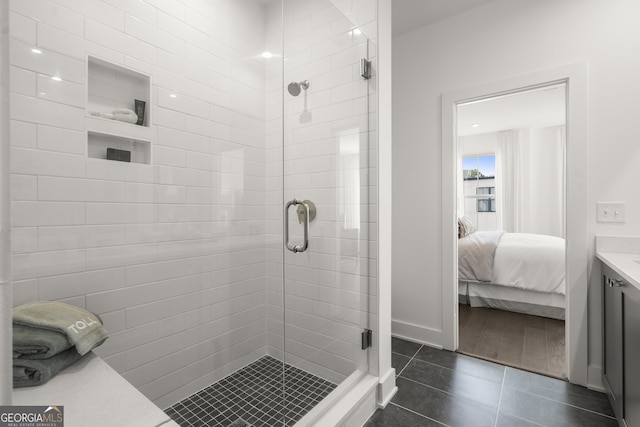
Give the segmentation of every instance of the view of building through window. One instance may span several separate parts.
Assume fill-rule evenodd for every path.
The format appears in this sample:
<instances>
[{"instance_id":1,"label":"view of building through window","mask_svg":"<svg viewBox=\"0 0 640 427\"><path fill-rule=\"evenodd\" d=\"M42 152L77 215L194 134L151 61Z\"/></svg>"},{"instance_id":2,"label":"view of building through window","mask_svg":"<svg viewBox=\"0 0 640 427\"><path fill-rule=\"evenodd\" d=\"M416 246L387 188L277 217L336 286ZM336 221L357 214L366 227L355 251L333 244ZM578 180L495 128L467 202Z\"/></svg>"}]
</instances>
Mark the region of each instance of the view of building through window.
<instances>
[{"instance_id":1,"label":"view of building through window","mask_svg":"<svg viewBox=\"0 0 640 427\"><path fill-rule=\"evenodd\" d=\"M496 212L496 203L495 196L485 199L477 198L477 212ZM476 187L476 195L492 194L495 195L495 186L489 187Z\"/></svg>"},{"instance_id":2,"label":"view of building through window","mask_svg":"<svg viewBox=\"0 0 640 427\"><path fill-rule=\"evenodd\" d=\"M465 216L469 217L475 222L479 229L494 229L496 222L495 160L495 154L486 154L488 155L465 156L462 160L463 178L464 212Z\"/></svg>"}]
</instances>

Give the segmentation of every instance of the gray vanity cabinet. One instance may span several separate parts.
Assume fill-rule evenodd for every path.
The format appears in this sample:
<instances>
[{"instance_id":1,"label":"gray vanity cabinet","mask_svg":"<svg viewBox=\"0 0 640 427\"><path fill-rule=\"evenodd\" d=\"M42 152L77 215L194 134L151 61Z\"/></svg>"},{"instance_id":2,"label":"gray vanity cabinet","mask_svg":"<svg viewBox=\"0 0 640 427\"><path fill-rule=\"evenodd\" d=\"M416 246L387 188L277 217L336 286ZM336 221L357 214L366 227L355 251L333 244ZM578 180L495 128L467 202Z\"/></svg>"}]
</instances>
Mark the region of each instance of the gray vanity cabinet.
<instances>
[{"instance_id":1,"label":"gray vanity cabinet","mask_svg":"<svg viewBox=\"0 0 640 427\"><path fill-rule=\"evenodd\" d=\"M604 354L603 381L611 404L616 415L620 418L623 410L623 343L623 299L621 288L616 286L612 286L612 282L617 276L614 272L607 267L603 265L603 274L604 282L603 291L604 311L603 316L604 320L603 337Z\"/></svg>"},{"instance_id":2,"label":"gray vanity cabinet","mask_svg":"<svg viewBox=\"0 0 640 427\"><path fill-rule=\"evenodd\" d=\"M622 280L620 276L607 266L603 264L603 318L604 322L603 333L604 356L603 382L608 396L620 425L625 426L640 426L640 290Z\"/></svg>"},{"instance_id":3,"label":"gray vanity cabinet","mask_svg":"<svg viewBox=\"0 0 640 427\"><path fill-rule=\"evenodd\" d=\"M624 339L624 419L628 427L635 426L640 426L640 290L635 288L628 292L623 289L624 301L624 318L623 322L625 331Z\"/></svg>"}]
</instances>

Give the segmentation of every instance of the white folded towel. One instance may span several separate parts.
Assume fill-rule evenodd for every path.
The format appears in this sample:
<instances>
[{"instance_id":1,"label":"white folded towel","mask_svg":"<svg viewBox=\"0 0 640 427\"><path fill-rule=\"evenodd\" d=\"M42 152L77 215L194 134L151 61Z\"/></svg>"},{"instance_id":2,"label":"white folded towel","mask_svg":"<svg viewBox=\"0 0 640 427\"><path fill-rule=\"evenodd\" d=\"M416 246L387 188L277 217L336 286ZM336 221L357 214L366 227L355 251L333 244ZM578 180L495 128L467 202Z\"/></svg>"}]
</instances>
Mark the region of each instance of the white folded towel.
<instances>
[{"instance_id":1,"label":"white folded towel","mask_svg":"<svg viewBox=\"0 0 640 427\"><path fill-rule=\"evenodd\" d=\"M135 124L137 122L138 118L137 114L133 110L127 109L116 109L109 113L101 112L90 112L90 115L97 117L99 117L131 123Z\"/></svg>"}]
</instances>

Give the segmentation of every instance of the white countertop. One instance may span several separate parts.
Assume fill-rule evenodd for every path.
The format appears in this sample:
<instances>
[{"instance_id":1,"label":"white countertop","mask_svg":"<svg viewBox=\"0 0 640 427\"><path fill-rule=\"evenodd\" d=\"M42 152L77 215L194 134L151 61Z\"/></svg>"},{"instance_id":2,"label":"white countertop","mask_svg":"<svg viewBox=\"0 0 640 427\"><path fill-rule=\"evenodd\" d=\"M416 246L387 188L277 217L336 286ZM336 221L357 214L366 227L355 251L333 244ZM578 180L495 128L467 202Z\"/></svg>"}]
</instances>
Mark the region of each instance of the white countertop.
<instances>
[{"instance_id":1,"label":"white countertop","mask_svg":"<svg viewBox=\"0 0 640 427\"><path fill-rule=\"evenodd\" d=\"M60 372L46 383L41 386L13 389L13 405L64 406L64 427L111 427L115 426L124 427L128 426L137 427L179 427L167 415L100 358L91 352L74 364Z\"/></svg>"},{"instance_id":2,"label":"white countertop","mask_svg":"<svg viewBox=\"0 0 640 427\"><path fill-rule=\"evenodd\" d=\"M640 290L640 237L623 237L596 236L596 257L609 266L627 282Z\"/></svg>"}]
</instances>

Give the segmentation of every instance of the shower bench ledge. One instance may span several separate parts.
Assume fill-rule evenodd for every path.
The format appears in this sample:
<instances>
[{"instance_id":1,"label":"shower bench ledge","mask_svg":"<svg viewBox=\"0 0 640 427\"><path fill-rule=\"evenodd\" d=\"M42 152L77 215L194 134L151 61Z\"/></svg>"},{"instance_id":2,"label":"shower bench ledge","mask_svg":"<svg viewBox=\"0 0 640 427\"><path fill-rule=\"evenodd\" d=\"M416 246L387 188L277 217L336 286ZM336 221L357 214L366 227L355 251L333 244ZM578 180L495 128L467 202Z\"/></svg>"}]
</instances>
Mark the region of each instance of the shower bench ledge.
<instances>
[{"instance_id":1,"label":"shower bench ledge","mask_svg":"<svg viewBox=\"0 0 640 427\"><path fill-rule=\"evenodd\" d=\"M64 406L64 427L111 427L115 426L166 427L178 427L174 421L99 357L91 352L74 364L59 373L41 386L13 389L13 405L26 406Z\"/></svg>"}]
</instances>

